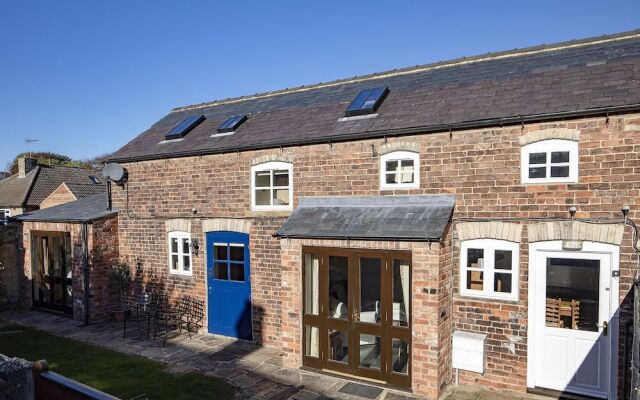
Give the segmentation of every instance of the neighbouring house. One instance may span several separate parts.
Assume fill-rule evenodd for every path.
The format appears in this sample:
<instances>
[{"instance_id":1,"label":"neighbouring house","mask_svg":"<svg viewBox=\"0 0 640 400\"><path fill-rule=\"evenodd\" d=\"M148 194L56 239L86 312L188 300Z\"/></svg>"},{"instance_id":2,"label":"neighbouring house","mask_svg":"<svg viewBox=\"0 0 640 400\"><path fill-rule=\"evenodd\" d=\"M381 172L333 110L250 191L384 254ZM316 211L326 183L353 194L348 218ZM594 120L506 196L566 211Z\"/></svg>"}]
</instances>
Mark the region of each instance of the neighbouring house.
<instances>
[{"instance_id":1,"label":"neighbouring house","mask_svg":"<svg viewBox=\"0 0 640 400\"><path fill-rule=\"evenodd\" d=\"M22 244L24 260L24 266L20 284L21 294L24 305L38 309L51 310L71 315L75 319L89 323L108 319L115 306L117 298L108 285L108 271L118 260L118 225L117 210L109 209L106 192L56 206L23 214L13 219L21 223Z\"/></svg>"},{"instance_id":2,"label":"neighbouring house","mask_svg":"<svg viewBox=\"0 0 640 400\"><path fill-rule=\"evenodd\" d=\"M633 228L621 211L628 204L630 220L640 217L640 31L485 55L177 108L110 157L128 170L128 182L113 190L113 203L120 211L117 228L119 255L137 267L139 289L162 290L175 299L184 294L207 301L205 332L242 338L283 350L285 365L337 373L403 388L435 400L453 382L524 392L545 390L616 399L627 393L632 290L637 263Z\"/></svg>"},{"instance_id":3,"label":"neighbouring house","mask_svg":"<svg viewBox=\"0 0 640 400\"><path fill-rule=\"evenodd\" d=\"M57 205L83 198L106 191L105 184L95 171L74 167L55 165L39 165L37 160L21 156L18 161L18 173L0 180L0 220L5 220L10 217L27 212Z\"/></svg>"}]
</instances>

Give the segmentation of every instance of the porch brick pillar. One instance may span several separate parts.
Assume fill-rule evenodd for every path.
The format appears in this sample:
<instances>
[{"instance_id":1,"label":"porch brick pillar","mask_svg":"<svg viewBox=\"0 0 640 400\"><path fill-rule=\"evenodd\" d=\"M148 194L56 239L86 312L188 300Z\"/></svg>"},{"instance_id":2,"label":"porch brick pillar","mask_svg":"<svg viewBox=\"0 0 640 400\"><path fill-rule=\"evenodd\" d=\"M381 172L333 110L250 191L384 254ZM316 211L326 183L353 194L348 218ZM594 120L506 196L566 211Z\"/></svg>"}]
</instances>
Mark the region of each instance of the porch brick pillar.
<instances>
[{"instance_id":1,"label":"porch brick pillar","mask_svg":"<svg viewBox=\"0 0 640 400\"><path fill-rule=\"evenodd\" d=\"M300 278L301 274L302 262L300 252L300 246L294 244L290 239L281 239L281 251L282 265L281 276L282 304L281 329L282 349L284 353L283 360L283 365L292 368L299 368L302 364L302 339L301 335L302 327L302 284Z\"/></svg>"}]
</instances>

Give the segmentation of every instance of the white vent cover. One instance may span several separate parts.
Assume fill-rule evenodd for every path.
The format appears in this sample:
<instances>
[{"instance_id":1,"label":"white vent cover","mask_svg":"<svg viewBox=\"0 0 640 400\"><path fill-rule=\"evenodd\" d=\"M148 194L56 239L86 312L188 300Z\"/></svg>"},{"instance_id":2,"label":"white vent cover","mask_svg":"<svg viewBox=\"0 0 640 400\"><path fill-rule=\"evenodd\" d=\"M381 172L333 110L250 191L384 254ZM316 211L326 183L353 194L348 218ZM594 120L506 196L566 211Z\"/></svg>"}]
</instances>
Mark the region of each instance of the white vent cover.
<instances>
[{"instance_id":1,"label":"white vent cover","mask_svg":"<svg viewBox=\"0 0 640 400\"><path fill-rule=\"evenodd\" d=\"M488 335L462 331L455 331L453 334L452 358L453 368L480 373L484 373L485 359L485 342Z\"/></svg>"}]
</instances>

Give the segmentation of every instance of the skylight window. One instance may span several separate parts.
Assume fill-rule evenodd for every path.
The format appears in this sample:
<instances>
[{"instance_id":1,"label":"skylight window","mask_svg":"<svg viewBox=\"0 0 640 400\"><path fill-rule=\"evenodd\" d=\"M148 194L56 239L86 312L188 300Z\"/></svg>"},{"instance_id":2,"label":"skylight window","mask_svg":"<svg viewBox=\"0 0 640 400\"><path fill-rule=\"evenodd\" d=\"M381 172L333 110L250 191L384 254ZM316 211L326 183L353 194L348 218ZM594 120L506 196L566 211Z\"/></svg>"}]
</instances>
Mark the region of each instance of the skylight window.
<instances>
[{"instance_id":1,"label":"skylight window","mask_svg":"<svg viewBox=\"0 0 640 400\"><path fill-rule=\"evenodd\" d=\"M194 116L188 117L166 134L165 139L170 140L182 138L198 125L205 119L204 115Z\"/></svg>"},{"instance_id":2,"label":"skylight window","mask_svg":"<svg viewBox=\"0 0 640 400\"><path fill-rule=\"evenodd\" d=\"M222 133L235 131L241 124L247 120L247 115L237 115L230 117L217 128L217 132Z\"/></svg>"},{"instance_id":3,"label":"skylight window","mask_svg":"<svg viewBox=\"0 0 640 400\"><path fill-rule=\"evenodd\" d=\"M93 184L101 184L100 180L95 176L89 176L89 178Z\"/></svg>"},{"instance_id":4,"label":"skylight window","mask_svg":"<svg viewBox=\"0 0 640 400\"><path fill-rule=\"evenodd\" d=\"M346 117L370 114L374 113L389 92L388 87L380 87L361 90L356 97L346 110L345 115Z\"/></svg>"}]
</instances>

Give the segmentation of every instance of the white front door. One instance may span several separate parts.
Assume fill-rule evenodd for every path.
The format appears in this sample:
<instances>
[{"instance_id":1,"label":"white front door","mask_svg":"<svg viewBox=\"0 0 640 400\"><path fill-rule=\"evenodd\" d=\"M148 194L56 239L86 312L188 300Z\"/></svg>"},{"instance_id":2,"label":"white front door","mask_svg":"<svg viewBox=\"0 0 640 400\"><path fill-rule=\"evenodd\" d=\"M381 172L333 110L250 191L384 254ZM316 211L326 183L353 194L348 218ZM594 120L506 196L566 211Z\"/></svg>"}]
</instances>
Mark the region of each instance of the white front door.
<instances>
[{"instance_id":1,"label":"white front door","mask_svg":"<svg viewBox=\"0 0 640 400\"><path fill-rule=\"evenodd\" d=\"M591 252L538 251L535 256L535 267L531 273L535 282L534 331L535 386L601 398L608 398L610 393L611 367L611 340L613 329L611 321L611 288L612 254Z\"/></svg>"}]
</instances>

